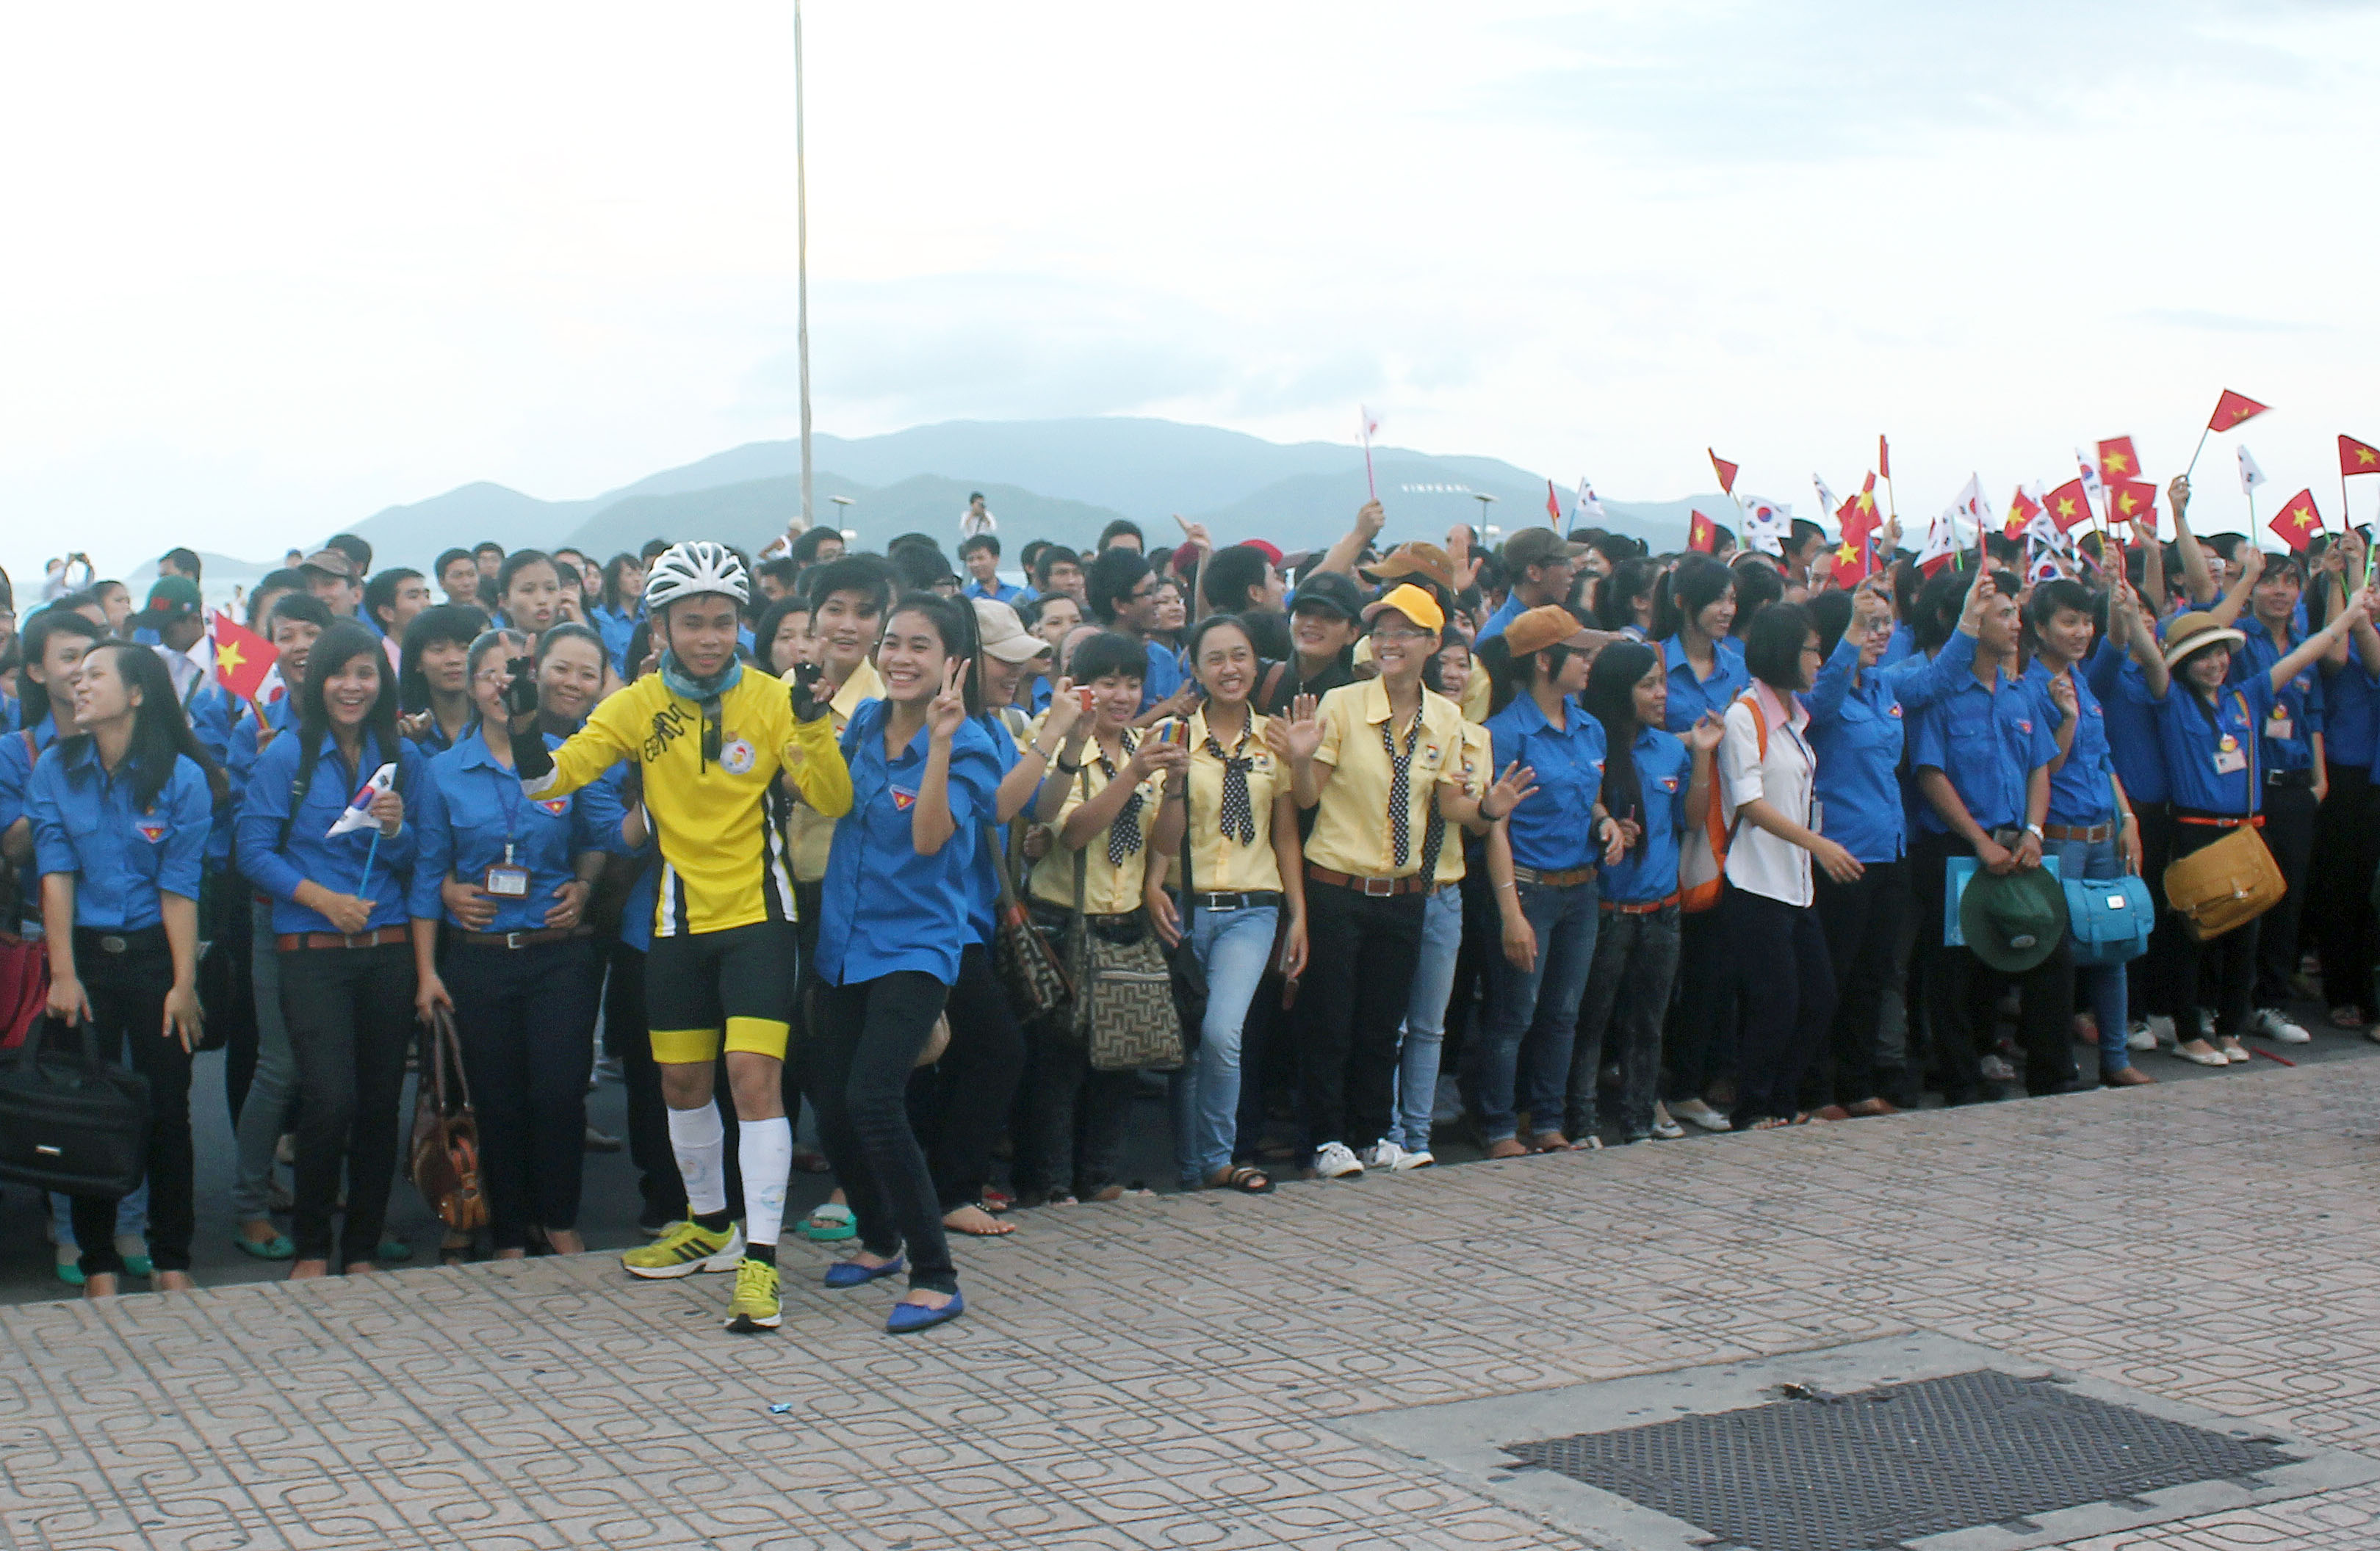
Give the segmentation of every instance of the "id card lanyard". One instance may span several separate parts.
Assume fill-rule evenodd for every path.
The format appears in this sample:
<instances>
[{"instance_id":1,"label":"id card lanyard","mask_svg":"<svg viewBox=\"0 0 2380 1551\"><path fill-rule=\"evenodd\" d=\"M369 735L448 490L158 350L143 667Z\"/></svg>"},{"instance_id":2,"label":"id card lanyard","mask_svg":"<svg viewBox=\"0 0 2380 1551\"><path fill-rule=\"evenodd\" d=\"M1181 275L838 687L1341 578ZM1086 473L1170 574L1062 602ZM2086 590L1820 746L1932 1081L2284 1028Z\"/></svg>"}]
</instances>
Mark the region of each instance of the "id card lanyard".
<instances>
[{"instance_id":1,"label":"id card lanyard","mask_svg":"<svg viewBox=\"0 0 2380 1551\"><path fill-rule=\"evenodd\" d=\"M506 834L503 862L490 865L484 873L483 889L486 893L498 898L525 899L528 892L529 872L516 862L520 799L517 779L507 779L499 771L497 782L500 799L505 810Z\"/></svg>"}]
</instances>

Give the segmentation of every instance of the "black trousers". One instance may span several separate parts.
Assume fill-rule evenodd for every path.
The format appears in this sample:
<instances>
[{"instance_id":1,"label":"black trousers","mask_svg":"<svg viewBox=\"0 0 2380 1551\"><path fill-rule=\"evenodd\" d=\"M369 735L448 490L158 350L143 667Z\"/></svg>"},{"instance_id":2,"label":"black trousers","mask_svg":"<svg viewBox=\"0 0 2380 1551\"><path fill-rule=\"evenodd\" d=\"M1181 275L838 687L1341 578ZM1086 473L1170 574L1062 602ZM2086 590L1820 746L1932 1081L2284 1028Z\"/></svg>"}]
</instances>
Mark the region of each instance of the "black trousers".
<instances>
[{"instance_id":1,"label":"black trousers","mask_svg":"<svg viewBox=\"0 0 2380 1551\"><path fill-rule=\"evenodd\" d=\"M234 1133L257 1065L259 1038L252 970L252 890L237 872L207 874L201 884L200 934L204 949L200 966L199 986L210 1041L220 1040L225 1052L225 1088L227 1109Z\"/></svg>"},{"instance_id":2,"label":"black trousers","mask_svg":"<svg viewBox=\"0 0 2380 1551\"><path fill-rule=\"evenodd\" d=\"M909 1124L905 1097L911 1072L946 1001L947 987L923 971L899 971L875 979L844 986L818 985L814 1004L818 1027L811 1047L808 1070L822 1143L852 1207L859 1242L873 1254L889 1256L907 1249L909 1286L951 1293L958 1290L934 1184L925 1156Z\"/></svg>"},{"instance_id":3,"label":"black trousers","mask_svg":"<svg viewBox=\"0 0 2380 1551\"><path fill-rule=\"evenodd\" d=\"M2026 1092L2036 1096L2062 1091L2076 1076L2070 1048L2074 977L2070 940L2063 937L2049 957L2031 970L2012 975L1992 970L1969 949L1944 944L1944 902L1947 896L1946 864L1950 856L1973 856L1973 849L1956 836L1928 834L1912 851L1911 866L1931 872L1934 895L1930 916L1920 924L1919 941L1936 947L1926 973L1925 994L1941 1090L1948 1103L1966 1103L1977 1097L1981 1086L1980 1060L1992 1039L2000 989L2013 984L2021 996L2020 1041L2024 1054Z\"/></svg>"},{"instance_id":4,"label":"black trousers","mask_svg":"<svg viewBox=\"0 0 2380 1551\"><path fill-rule=\"evenodd\" d=\"M2128 965L2128 1004L2137 1016L2155 1015L2174 1018L2194 1002L2194 994L2180 983L2180 939L2185 934L2178 919L2168 914L2163 877L2174 855L2175 825L2171 804L2133 802L2133 807L2139 826L2143 848L2143 876L2157 915L2147 951Z\"/></svg>"},{"instance_id":5,"label":"black trousers","mask_svg":"<svg viewBox=\"0 0 2380 1551\"><path fill-rule=\"evenodd\" d=\"M2178 982L2186 1010L2211 1003L2218 1036L2237 1037L2245 1035L2251 1016L2262 920L2253 920L2207 942L2195 940L2174 918L2178 938ZM2175 833L2175 856L2186 856L2230 834L2231 830L2213 824L2178 821ZM2179 1033L2185 1040L2195 1036L2195 1031L2185 1024Z\"/></svg>"},{"instance_id":6,"label":"black trousers","mask_svg":"<svg viewBox=\"0 0 2380 1551\"><path fill-rule=\"evenodd\" d=\"M2252 995L2253 1006L2262 1009L2282 1009L2290 999L2289 977L2298 970L2301 922L2305 903L2319 807L2310 786L2268 784L2264 791L2265 839L2281 871L2287 890L2280 902L2258 921L2258 943Z\"/></svg>"},{"instance_id":7,"label":"black trousers","mask_svg":"<svg viewBox=\"0 0 2380 1551\"><path fill-rule=\"evenodd\" d=\"M1420 951L1426 898L1420 892L1378 897L1316 881L1306 890L1309 957L1296 1013L1303 1118L1309 1147L1338 1141L1360 1153L1389 1133L1391 1124L1401 1030Z\"/></svg>"},{"instance_id":8,"label":"black trousers","mask_svg":"<svg viewBox=\"0 0 2380 1551\"><path fill-rule=\"evenodd\" d=\"M1731 1117L1737 1130L1761 1119L1794 1115L1803 1069L1821 1051L1836 1014L1837 995L1826 937L1815 907L1800 906L1730 886L1720 907L1731 957L1740 965L1756 966L1758 994L1745 997L1738 1067L1738 1095Z\"/></svg>"},{"instance_id":9,"label":"black trousers","mask_svg":"<svg viewBox=\"0 0 2380 1551\"><path fill-rule=\"evenodd\" d=\"M1909 907L1909 863L1905 860L1867 864L1861 877L1849 884L1836 883L1820 869L1815 875L1815 907L1836 979L1837 1007L1826 1045L1806 1071L1800 1093L1803 1109L1819 1109L1829 1103L1850 1106L1900 1088L1900 1072L1887 1071L1880 1024L1884 994L1892 980L1900 936Z\"/></svg>"},{"instance_id":10,"label":"black trousers","mask_svg":"<svg viewBox=\"0 0 2380 1551\"><path fill-rule=\"evenodd\" d=\"M587 1087L601 975L591 941L583 939L511 949L449 942L440 970L454 1000L455 1025L478 1121L480 1153L490 1206L491 1238L497 1249L526 1248L530 1228L575 1229L582 1188Z\"/></svg>"},{"instance_id":11,"label":"black trousers","mask_svg":"<svg viewBox=\"0 0 2380 1551\"><path fill-rule=\"evenodd\" d=\"M932 1070L915 1080L913 1114L921 1121L929 1165L943 1211L979 1202L990 1166L992 1148L1002 1132L1025 1064L1026 1039L994 971L990 949L976 941L963 950L957 981L950 988L945 1012L950 1030L949 1047Z\"/></svg>"},{"instance_id":12,"label":"black trousers","mask_svg":"<svg viewBox=\"0 0 2380 1551\"><path fill-rule=\"evenodd\" d=\"M395 943L366 948L300 949L280 954L281 1003L298 1066L298 1090L293 1222L297 1259L334 1261L334 1268L371 1261L382 1238L398 1148L399 1105L406 1057L414 1026L415 969L410 945ZM332 1218L345 1173L346 1201L334 1259Z\"/></svg>"},{"instance_id":13,"label":"black trousers","mask_svg":"<svg viewBox=\"0 0 2380 1551\"><path fill-rule=\"evenodd\" d=\"M2328 793L2317 813L2306 919L2313 920L2322 963L2325 999L2331 1007L2355 1007L2372 1014L2376 922L2370 897L2375 873L2380 871L2380 789L2375 789L2365 768L2331 765Z\"/></svg>"},{"instance_id":14,"label":"black trousers","mask_svg":"<svg viewBox=\"0 0 2380 1551\"><path fill-rule=\"evenodd\" d=\"M1677 988L1663 1039L1662 1095L1671 1104L1705 1097L1725 1109L1735 1102L1738 1035L1736 978L1719 909L1682 915Z\"/></svg>"},{"instance_id":15,"label":"black trousers","mask_svg":"<svg viewBox=\"0 0 2380 1551\"><path fill-rule=\"evenodd\" d=\"M177 1037L162 1036L164 1004L173 980L171 953L162 943L111 955L99 947L96 934L77 931L76 968L91 1009L93 1032L103 1060L111 1060L128 1048L130 1068L147 1077L150 1089L150 1120L146 1143L146 1170L150 1194L148 1243L152 1266L158 1270L188 1271L194 1212L192 1135L188 1107L191 1059ZM84 1276L122 1273L123 1264L113 1242L119 1198L78 1196L71 1201L71 1218ZM54 1029L47 1036L55 1044L80 1038L79 1033Z\"/></svg>"},{"instance_id":16,"label":"black trousers","mask_svg":"<svg viewBox=\"0 0 2380 1551\"><path fill-rule=\"evenodd\" d=\"M786 1116L798 1133L804 1090L806 1052L808 1037L816 1026L814 1007L818 984L815 967L820 916L822 911L821 883L795 882L797 972L795 1009L785 1058L781 1070L781 1096ZM732 1111L728 1120L731 1130L735 1124Z\"/></svg>"}]
</instances>

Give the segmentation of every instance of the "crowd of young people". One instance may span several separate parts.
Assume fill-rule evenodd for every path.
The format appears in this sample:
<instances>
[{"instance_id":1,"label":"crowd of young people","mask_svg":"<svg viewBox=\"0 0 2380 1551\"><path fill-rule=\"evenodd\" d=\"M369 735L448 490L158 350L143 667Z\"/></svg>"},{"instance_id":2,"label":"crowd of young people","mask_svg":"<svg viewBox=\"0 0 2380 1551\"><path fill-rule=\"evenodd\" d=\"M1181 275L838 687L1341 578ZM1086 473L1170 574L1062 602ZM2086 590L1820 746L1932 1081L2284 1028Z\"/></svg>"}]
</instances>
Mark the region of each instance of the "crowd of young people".
<instances>
[{"instance_id":1,"label":"crowd of young people","mask_svg":"<svg viewBox=\"0 0 2380 1551\"><path fill-rule=\"evenodd\" d=\"M577 1252L589 1079L600 1047L625 1080L646 1242L621 1256L637 1278L731 1272L730 1330L783 1323L782 1237L849 1243L825 1290L905 1277L886 1328L917 1331L964 1313L952 1238L1008 1235L1024 1209L1125 1197L1141 1091L1162 1080L1176 1186L1263 1195L1292 1173L1329 1181L1429 1167L1451 1137L1497 1158L1890 1113L1923 1103L2147 1084L2152 1049L2212 1068L2311 1037L2287 1009L2320 982L2335 1028L2371 1030L2379 635L2357 533L2288 556L2193 539L2177 480L2172 543L2086 549L2071 574L2022 582L2002 540L1928 576L1908 557L1848 588L1800 529L1779 553L1653 553L1624 535L1526 528L1488 552L1468 529L1382 550L1377 503L1328 551L1215 545L1196 524L1169 551L1119 521L1088 551L1027 543L1007 581L993 518L972 509L957 560L918 533L866 554L815 528L746 555L701 539L614 555L457 548L416 573L345 534L262 579L245 612L279 655L274 685L236 703L211 673L195 554L175 551L140 610L99 585L51 598L0 648L0 843L17 877L10 910L46 944L54 1023L88 1025L152 1084L145 1201L60 1204L72 1272L98 1297L130 1272L189 1285L193 1053L224 1046L239 1248L302 1277L364 1273L411 1252L385 1232L408 1055L423 1024L451 1016L480 1121L490 1227L443 1242L445 1258ZM2017 963L1956 930L1955 879L2034 876L2051 857L2063 878L2143 878L2161 915L2143 955L2080 965L2063 939ZM1070 1007L1035 995L1017 966L1036 933L1057 963L1084 937L1171 954L1185 1053L1161 1074L1097 1061ZM2163 868L2245 824L2261 830L2289 885L2282 909L2204 943L2163 910ZM786 1224L795 1171L831 1173L829 1203Z\"/></svg>"}]
</instances>

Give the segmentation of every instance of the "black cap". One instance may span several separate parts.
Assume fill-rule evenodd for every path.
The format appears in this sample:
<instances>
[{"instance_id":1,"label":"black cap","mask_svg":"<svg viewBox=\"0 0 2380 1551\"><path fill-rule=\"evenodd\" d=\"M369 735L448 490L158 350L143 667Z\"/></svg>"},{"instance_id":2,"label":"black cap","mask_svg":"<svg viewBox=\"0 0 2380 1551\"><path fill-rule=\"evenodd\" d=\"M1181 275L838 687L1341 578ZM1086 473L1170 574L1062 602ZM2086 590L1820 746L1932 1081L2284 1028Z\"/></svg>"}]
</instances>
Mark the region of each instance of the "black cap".
<instances>
[{"instance_id":1,"label":"black cap","mask_svg":"<svg viewBox=\"0 0 2380 1551\"><path fill-rule=\"evenodd\" d=\"M1310 575L1300 582L1291 601L1290 611L1292 614L1308 608L1322 608L1337 613L1350 622L1360 622L1365 596L1354 581L1343 573L1326 572Z\"/></svg>"}]
</instances>

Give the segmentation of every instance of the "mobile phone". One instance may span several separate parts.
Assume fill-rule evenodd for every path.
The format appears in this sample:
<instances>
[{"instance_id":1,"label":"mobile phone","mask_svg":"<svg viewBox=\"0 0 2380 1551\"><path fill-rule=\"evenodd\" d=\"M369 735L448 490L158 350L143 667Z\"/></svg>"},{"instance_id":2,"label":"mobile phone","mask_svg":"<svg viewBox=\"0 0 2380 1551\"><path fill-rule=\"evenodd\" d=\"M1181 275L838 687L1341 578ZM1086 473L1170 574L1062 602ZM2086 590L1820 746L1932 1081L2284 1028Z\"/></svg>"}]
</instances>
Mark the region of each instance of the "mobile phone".
<instances>
[{"instance_id":1,"label":"mobile phone","mask_svg":"<svg viewBox=\"0 0 2380 1551\"><path fill-rule=\"evenodd\" d=\"M1171 718L1162 724L1162 742L1178 746L1187 746L1189 740L1189 729L1187 720L1179 718Z\"/></svg>"},{"instance_id":2,"label":"mobile phone","mask_svg":"<svg viewBox=\"0 0 2380 1551\"><path fill-rule=\"evenodd\" d=\"M1087 714L1094 710L1094 691L1087 685L1075 687L1074 691L1080 710Z\"/></svg>"}]
</instances>

